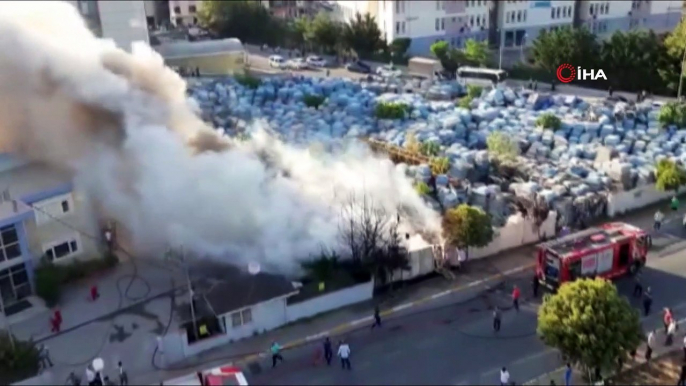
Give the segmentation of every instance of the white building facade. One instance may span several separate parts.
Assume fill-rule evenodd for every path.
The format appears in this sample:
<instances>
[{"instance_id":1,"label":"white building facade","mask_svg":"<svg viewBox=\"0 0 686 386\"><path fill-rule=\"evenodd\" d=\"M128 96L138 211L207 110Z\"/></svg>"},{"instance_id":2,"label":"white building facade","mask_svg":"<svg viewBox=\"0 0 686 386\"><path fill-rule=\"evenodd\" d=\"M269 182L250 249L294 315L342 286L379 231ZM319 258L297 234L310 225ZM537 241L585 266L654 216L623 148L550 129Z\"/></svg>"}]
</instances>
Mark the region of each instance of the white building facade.
<instances>
[{"instance_id":1,"label":"white building facade","mask_svg":"<svg viewBox=\"0 0 686 386\"><path fill-rule=\"evenodd\" d=\"M76 7L87 22L90 28L97 36L114 40L118 47L131 52L132 43L141 41L149 44L149 36L146 15L146 6L144 1L124 1L102 0L72 0L67 2L72 4Z\"/></svg>"},{"instance_id":2,"label":"white building facade","mask_svg":"<svg viewBox=\"0 0 686 386\"><path fill-rule=\"evenodd\" d=\"M349 20L356 13L369 13L376 18L380 29L388 42L404 37L413 39L408 53L412 55L428 55L430 45L439 40L445 40L455 47L462 47L467 39L488 40L493 46L501 43L506 47L518 47L529 44L543 31L548 31L565 26L583 26L602 37L619 30L625 31L642 28L654 30L659 33L672 30L678 23L682 15L683 2L678 0L651 1L621 0L610 1L560 0L545 1L537 0L516 0L498 1L476 0L440 1L377 0L367 1L337 1L337 13L342 20Z\"/></svg>"},{"instance_id":3,"label":"white building facade","mask_svg":"<svg viewBox=\"0 0 686 386\"><path fill-rule=\"evenodd\" d=\"M200 7L200 1L192 0L170 0L169 5L170 15L172 23L176 26L192 26L198 24L197 13Z\"/></svg>"}]
</instances>

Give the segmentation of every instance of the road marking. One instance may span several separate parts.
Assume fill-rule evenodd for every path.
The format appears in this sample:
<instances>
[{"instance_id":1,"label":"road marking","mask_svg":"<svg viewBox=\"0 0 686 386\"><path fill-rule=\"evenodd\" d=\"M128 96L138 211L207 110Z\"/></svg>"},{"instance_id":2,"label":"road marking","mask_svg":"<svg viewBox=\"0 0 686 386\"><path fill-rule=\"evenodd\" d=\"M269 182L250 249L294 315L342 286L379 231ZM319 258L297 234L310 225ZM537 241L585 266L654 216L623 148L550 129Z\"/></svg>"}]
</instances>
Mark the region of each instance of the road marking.
<instances>
[{"instance_id":1,"label":"road marking","mask_svg":"<svg viewBox=\"0 0 686 386\"><path fill-rule=\"evenodd\" d=\"M447 290L433 295L432 294L431 299L437 299L444 296L448 295L452 293L450 290Z\"/></svg>"},{"instance_id":2,"label":"road marking","mask_svg":"<svg viewBox=\"0 0 686 386\"><path fill-rule=\"evenodd\" d=\"M367 317L365 317L354 321L349 323L352 326L354 326L371 321L374 318L371 316Z\"/></svg>"}]
</instances>

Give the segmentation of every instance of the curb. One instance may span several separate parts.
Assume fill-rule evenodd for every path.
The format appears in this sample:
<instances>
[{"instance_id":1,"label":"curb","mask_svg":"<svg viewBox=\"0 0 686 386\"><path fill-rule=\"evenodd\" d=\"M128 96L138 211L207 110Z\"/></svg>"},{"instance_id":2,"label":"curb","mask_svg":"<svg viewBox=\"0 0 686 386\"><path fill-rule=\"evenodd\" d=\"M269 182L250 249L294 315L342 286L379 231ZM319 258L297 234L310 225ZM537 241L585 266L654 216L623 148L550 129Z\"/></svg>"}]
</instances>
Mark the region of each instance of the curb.
<instances>
[{"instance_id":1,"label":"curb","mask_svg":"<svg viewBox=\"0 0 686 386\"><path fill-rule=\"evenodd\" d=\"M495 280L530 269L536 264L527 264L497 274L462 285L457 285L449 289L417 300L402 304L380 312L380 315L384 317L392 315L404 310L421 305L457 292L481 285L487 282ZM352 330L357 328L361 325L373 321L373 316L366 317L342 324L328 330L286 343L282 347L283 350L293 349L311 342L323 339L324 337L338 335ZM258 359L264 358L269 355L265 352L250 355L230 363L234 365L252 361Z\"/></svg>"}]
</instances>

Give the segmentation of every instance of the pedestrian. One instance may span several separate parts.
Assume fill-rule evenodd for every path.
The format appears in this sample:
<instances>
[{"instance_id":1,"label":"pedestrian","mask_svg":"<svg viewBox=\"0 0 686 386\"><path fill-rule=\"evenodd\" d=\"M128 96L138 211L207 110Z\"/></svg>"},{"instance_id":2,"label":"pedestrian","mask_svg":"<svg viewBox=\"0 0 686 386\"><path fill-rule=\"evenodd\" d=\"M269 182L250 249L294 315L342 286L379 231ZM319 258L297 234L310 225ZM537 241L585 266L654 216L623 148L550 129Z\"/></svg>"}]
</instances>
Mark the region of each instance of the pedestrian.
<instances>
[{"instance_id":1,"label":"pedestrian","mask_svg":"<svg viewBox=\"0 0 686 386\"><path fill-rule=\"evenodd\" d=\"M638 298L642 297L643 291L643 286L641 281L641 277L640 273L636 273L634 277L634 285L633 296Z\"/></svg>"},{"instance_id":2,"label":"pedestrian","mask_svg":"<svg viewBox=\"0 0 686 386\"><path fill-rule=\"evenodd\" d=\"M281 347L278 343L274 341L271 346L270 349L272 356L272 368L276 367L277 362L281 361L282 363L284 359L281 354L280 355Z\"/></svg>"},{"instance_id":3,"label":"pedestrian","mask_svg":"<svg viewBox=\"0 0 686 386\"><path fill-rule=\"evenodd\" d=\"M500 385L502 386L509 385L510 383L510 375L506 367L502 367L501 371L500 372Z\"/></svg>"},{"instance_id":4,"label":"pedestrian","mask_svg":"<svg viewBox=\"0 0 686 386\"><path fill-rule=\"evenodd\" d=\"M533 86L533 90L536 91L537 91L538 87L538 82L539 81L535 80Z\"/></svg>"},{"instance_id":5,"label":"pedestrian","mask_svg":"<svg viewBox=\"0 0 686 386\"><path fill-rule=\"evenodd\" d=\"M332 358L333 356L332 345L329 337L326 337L323 346L324 344L324 356L328 366L332 365L331 364Z\"/></svg>"},{"instance_id":6,"label":"pedestrian","mask_svg":"<svg viewBox=\"0 0 686 386\"><path fill-rule=\"evenodd\" d=\"M126 372L123 368L123 364L120 360L118 363L118 369L120 385L123 386L128 385L128 376Z\"/></svg>"},{"instance_id":7,"label":"pedestrian","mask_svg":"<svg viewBox=\"0 0 686 386\"><path fill-rule=\"evenodd\" d=\"M39 360L42 368L45 369L49 367L53 367L54 365L52 361L51 360L49 350L47 346L43 344L39 347Z\"/></svg>"},{"instance_id":8,"label":"pedestrian","mask_svg":"<svg viewBox=\"0 0 686 386\"><path fill-rule=\"evenodd\" d=\"M611 85L610 87L609 85L608 90L609 97L612 97L613 95L614 90L613 89Z\"/></svg>"},{"instance_id":9,"label":"pedestrian","mask_svg":"<svg viewBox=\"0 0 686 386\"><path fill-rule=\"evenodd\" d=\"M376 327L381 327L382 325L381 320L379 307L377 306L375 306L373 318L374 318L374 322L371 327L371 329L374 329Z\"/></svg>"},{"instance_id":10,"label":"pedestrian","mask_svg":"<svg viewBox=\"0 0 686 386\"><path fill-rule=\"evenodd\" d=\"M493 329L496 333L500 331L501 325L501 312L499 308L500 307L495 306L493 313Z\"/></svg>"},{"instance_id":11,"label":"pedestrian","mask_svg":"<svg viewBox=\"0 0 686 386\"><path fill-rule=\"evenodd\" d=\"M677 384L679 386L685 386L686 384L686 362L682 364L680 373L679 378Z\"/></svg>"},{"instance_id":12,"label":"pedestrian","mask_svg":"<svg viewBox=\"0 0 686 386\"><path fill-rule=\"evenodd\" d=\"M532 282L532 287L533 297L536 298L537 298L540 284L539 280L538 275L534 275Z\"/></svg>"},{"instance_id":13,"label":"pedestrian","mask_svg":"<svg viewBox=\"0 0 686 386\"><path fill-rule=\"evenodd\" d=\"M205 384L205 380L202 372L200 371L199 371L195 373L201 386L204 386Z\"/></svg>"},{"instance_id":14,"label":"pedestrian","mask_svg":"<svg viewBox=\"0 0 686 386\"><path fill-rule=\"evenodd\" d=\"M651 359L654 345L655 341L654 331L650 331L647 337L646 344L645 358L647 362Z\"/></svg>"},{"instance_id":15,"label":"pedestrian","mask_svg":"<svg viewBox=\"0 0 686 386\"><path fill-rule=\"evenodd\" d=\"M341 364L343 369L351 370L351 365L349 357L351 351L349 345L344 341L340 341L338 351L338 356L339 356L341 360Z\"/></svg>"},{"instance_id":16,"label":"pedestrian","mask_svg":"<svg viewBox=\"0 0 686 386\"><path fill-rule=\"evenodd\" d=\"M661 228L662 223L664 219L664 214L658 209L655 214L654 217L654 230L659 231Z\"/></svg>"},{"instance_id":17,"label":"pedestrian","mask_svg":"<svg viewBox=\"0 0 686 386\"><path fill-rule=\"evenodd\" d=\"M673 321L673 316L671 310L668 308L664 308L663 313L663 318L664 332L666 333L668 332L668 328L671 323L672 319Z\"/></svg>"},{"instance_id":18,"label":"pedestrian","mask_svg":"<svg viewBox=\"0 0 686 386\"><path fill-rule=\"evenodd\" d=\"M670 346L672 345L674 336L677 328L676 321L672 319L668 327L667 331L667 335L665 341L665 346Z\"/></svg>"},{"instance_id":19,"label":"pedestrian","mask_svg":"<svg viewBox=\"0 0 686 386\"><path fill-rule=\"evenodd\" d=\"M329 77L330 75L330 69L326 69L326 77Z\"/></svg>"},{"instance_id":20,"label":"pedestrian","mask_svg":"<svg viewBox=\"0 0 686 386\"><path fill-rule=\"evenodd\" d=\"M512 295L512 300L514 309L518 312L519 312L519 307L520 291L517 285L514 285Z\"/></svg>"},{"instance_id":21,"label":"pedestrian","mask_svg":"<svg viewBox=\"0 0 686 386\"><path fill-rule=\"evenodd\" d=\"M647 287L646 290L643 295L643 303L644 315L647 316L649 315L653 301L650 287Z\"/></svg>"},{"instance_id":22,"label":"pedestrian","mask_svg":"<svg viewBox=\"0 0 686 386\"><path fill-rule=\"evenodd\" d=\"M572 377L572 371L571 364L567 362L565 372L564 378L565 376L565 386L569 386L571 385Z\"/></svg>"},{"instance_id":23,"label":"pedestrian","mask_svg":"<svg viewBox=\"0 0 686 386\"><path fill-rule=\"evenodd\" d=\"M679 205L679 201L676 195L674 195L671 200L671 208L673 212L674 212L678 211Z\"/></svg>"},{"instance_id":24,"label":"pedestrian","mask_svg":"<svg viewBox=\"0 0 686 386\"><path fill-rule=\"evenodd\" d=\"M93 284L90 289L90 297L91 301L96 301L99 297L100 296L97 285L95 284Z\"/></svg>"}]
</instances>

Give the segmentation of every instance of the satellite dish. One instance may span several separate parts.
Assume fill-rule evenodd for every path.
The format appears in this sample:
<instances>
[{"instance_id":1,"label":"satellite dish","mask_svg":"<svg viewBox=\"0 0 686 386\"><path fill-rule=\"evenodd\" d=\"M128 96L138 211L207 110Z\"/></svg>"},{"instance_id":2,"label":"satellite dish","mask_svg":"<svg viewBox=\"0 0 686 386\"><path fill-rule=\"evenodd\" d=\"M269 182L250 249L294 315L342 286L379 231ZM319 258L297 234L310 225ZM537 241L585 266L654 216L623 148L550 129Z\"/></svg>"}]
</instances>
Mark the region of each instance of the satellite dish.
<instances>
[{"instance_id":1,"label":"satellite dish","mask_svg":"<svg viewBox=\"0 0 686 386\"><path fill-rule=\"evenodd\" d=\"M250 262L248 265L248 271L251 275L255 275L259 273L261 269L261 267L259 263L255 262Z\"/></svg>"},{"instance_id":2,"label":"satellite dish","mask_svg":"<svg viewBox=\"0 0 686 386\"><path fill-rule=\"evenodd\" d=\"M99 358L95 358L92 362L93 371L100 372L104 369L104 363L103 359Z\"/></svg>"}]
</instances>

